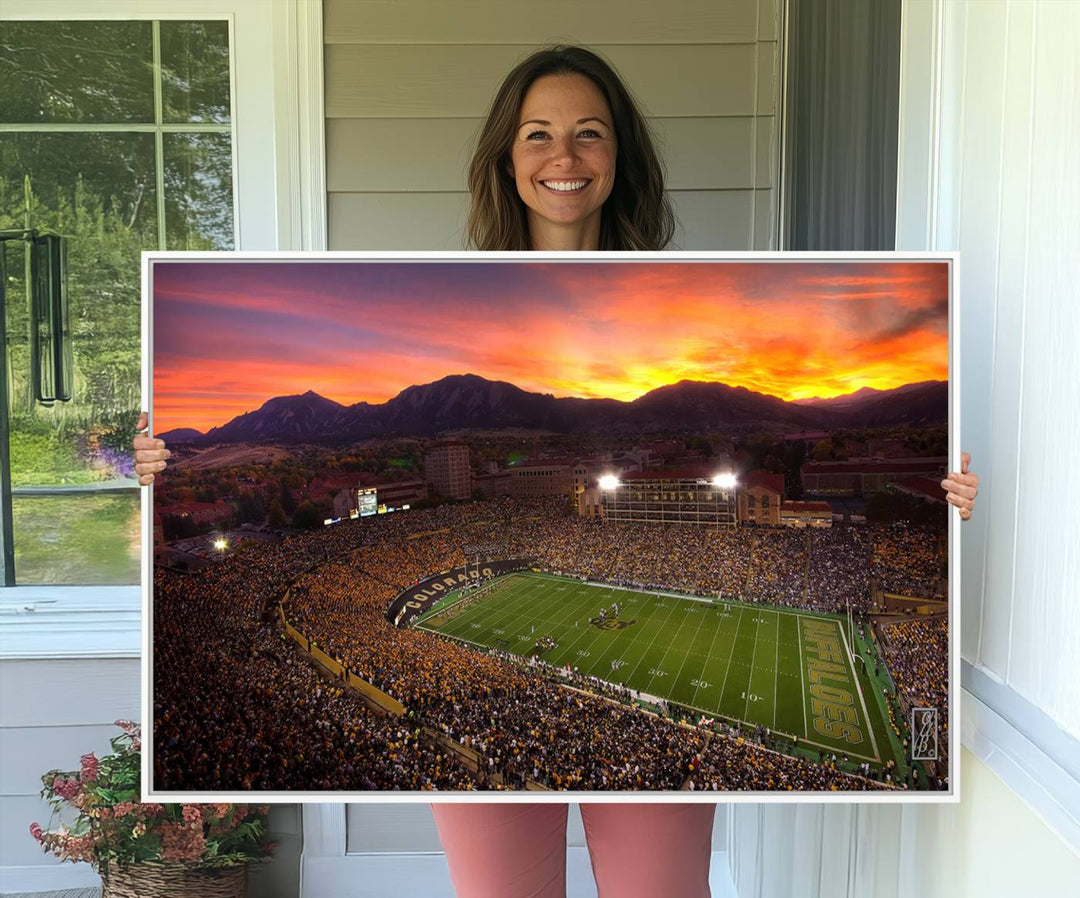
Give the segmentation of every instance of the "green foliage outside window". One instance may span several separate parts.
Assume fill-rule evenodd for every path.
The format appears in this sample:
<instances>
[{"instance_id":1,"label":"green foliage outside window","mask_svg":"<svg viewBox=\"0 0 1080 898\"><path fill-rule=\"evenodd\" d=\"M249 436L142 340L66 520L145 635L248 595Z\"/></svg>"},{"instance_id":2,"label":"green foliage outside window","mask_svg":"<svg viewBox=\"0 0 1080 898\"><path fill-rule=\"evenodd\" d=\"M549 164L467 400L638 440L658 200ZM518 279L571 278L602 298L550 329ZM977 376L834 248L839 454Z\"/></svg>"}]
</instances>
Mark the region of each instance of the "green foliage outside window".
<instances>
[{"instance_id":1,"label":"green foliage outside window","mask_svg":"<svg viewBox=\"0 0 1080 898\"><path fill-rule=\"evenodd\" d=\"M0 45L0 229L34 228L66 237L74 369L73 400L47 408L34 400L30 378L29 324L22 243L6 243L6 322L17 577L20 582L138 582L138 496L41 495L42 489L134 481L130 444L141 403L141 251L159 249L216 250L234 247L231 112L227 22L40 22L4 22ZM83 545L79 529L89 529L97 543ZM39 490L31 497L19 499L19 487ZM71 552L75 561L48 558ZM155 78L161 83L160 104L155 94Z\"/></svg>"}]
</instances>

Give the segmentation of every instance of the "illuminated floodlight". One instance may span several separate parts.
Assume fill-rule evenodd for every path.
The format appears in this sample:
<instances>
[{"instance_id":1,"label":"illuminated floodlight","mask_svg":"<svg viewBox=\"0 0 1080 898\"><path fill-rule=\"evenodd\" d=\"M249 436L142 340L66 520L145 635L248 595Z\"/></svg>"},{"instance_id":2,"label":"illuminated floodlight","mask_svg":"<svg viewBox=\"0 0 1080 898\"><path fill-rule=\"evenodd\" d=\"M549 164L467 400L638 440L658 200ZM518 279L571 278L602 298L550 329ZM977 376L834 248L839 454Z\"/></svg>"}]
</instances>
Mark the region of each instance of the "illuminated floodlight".
<instances>
[{"instance_id":1,"label":"illuminated floodlight","mask_svg":"<svg viewBox=\"0 0 1080 898\"><path fill-rule=\"evenodd\" d=\"M223 538L215 539L213 545L216 550L224 552L228 547L228 542Z\"/></svg>"},{"instance_id":2,"label":"illuminated floodlight","mask_svg":"<svg viewBox=\"0 0 1080 898\"><path fill-rule=\"evenodd\" d=\"M728 472L715 475L712 480L713 485L721 489L728 490L732 489L736 486L737 480L733 473Z\"/></svg>"},{"instance_id":3,"label":"illuminated floodlight","mask_svg":"<svg viewBox=\"0 0 1080 898\"><path fill-rule=\"evenodd\" d=\"M601 490L607 491L616 489L621 484L615 475L605 475L600 477L598 482Z\"/></svg>"}]
</instances>

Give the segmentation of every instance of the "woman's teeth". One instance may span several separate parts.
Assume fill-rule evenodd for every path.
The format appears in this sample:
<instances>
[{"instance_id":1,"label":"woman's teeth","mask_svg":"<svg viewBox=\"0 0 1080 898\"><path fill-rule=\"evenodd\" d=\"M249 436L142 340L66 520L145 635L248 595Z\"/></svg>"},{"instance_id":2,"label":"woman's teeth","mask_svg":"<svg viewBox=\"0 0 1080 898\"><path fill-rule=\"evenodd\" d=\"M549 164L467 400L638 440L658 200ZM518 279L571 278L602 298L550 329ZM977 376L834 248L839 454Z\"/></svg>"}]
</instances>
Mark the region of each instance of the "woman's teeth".
<instances>
[{"instance_id":1,"label":"woman's teeth","mask_svg":"<svg viewBox=\"0 0 1080 898\"><path fill-rule=\"evenodd\" d=\"M583 188L588 182L587 178L586 180L563 181L544 181L540 182L546 187L553 190L561 192L568 192Z\"/></svg>"}]
</instances>

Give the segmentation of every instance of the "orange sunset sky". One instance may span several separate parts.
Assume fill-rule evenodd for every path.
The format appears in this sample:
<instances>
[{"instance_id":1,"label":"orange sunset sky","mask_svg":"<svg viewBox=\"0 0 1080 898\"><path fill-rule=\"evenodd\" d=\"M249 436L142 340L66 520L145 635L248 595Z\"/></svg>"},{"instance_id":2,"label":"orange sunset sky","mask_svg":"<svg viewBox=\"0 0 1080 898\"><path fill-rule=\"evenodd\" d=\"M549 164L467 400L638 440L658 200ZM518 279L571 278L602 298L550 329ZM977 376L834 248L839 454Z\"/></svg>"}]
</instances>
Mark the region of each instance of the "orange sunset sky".
<instances>
[{"instance_id":1,"label":"orange sunset sky","mask_svg":"<svg viewBox=\"0 0 1080 898\"><path fill-rule=\"evenodd\" d=\"M881 389L948 377L948 265L942 262L507 261L231 261L155 261L153 269L153 431L192 426L204 432L275 397L311 390L343 404L386 401L408 386L466 372L559 396L606 397L629 401L656 387L686 379L723 382L788 399L837 396L867 386Z\"/></svg>"}]
</instances>

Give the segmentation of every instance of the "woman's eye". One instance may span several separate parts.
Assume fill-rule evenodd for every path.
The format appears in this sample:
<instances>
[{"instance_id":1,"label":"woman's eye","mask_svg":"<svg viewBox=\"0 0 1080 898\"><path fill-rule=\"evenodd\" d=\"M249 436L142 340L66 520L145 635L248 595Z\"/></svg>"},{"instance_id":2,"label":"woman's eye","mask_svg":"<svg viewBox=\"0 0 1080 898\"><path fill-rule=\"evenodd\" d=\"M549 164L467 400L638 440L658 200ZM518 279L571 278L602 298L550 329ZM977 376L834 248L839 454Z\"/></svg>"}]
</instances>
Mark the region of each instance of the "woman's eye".
<instances>
[{"instance_id":1,"label":"woman's eye","mask_svg":"<svg viewBox=\"0 0 1080 898\"><path fill-rule=\"evenodd\" d=\"M599 138L603 136L597 131L593 129L586 129L579 133L579 137L592 138Z\"/></svg>"},{"instance_id":2,"label":"woman's eye","mask_svg":"<svg viewBox=\"0 0 1080 898\"><path fill-rule=\"evenodd\" d=\"M526 136L526 140L538 140L547 139L549 135L544 131L531 131Z\"/></svg>"}]
</instances>

